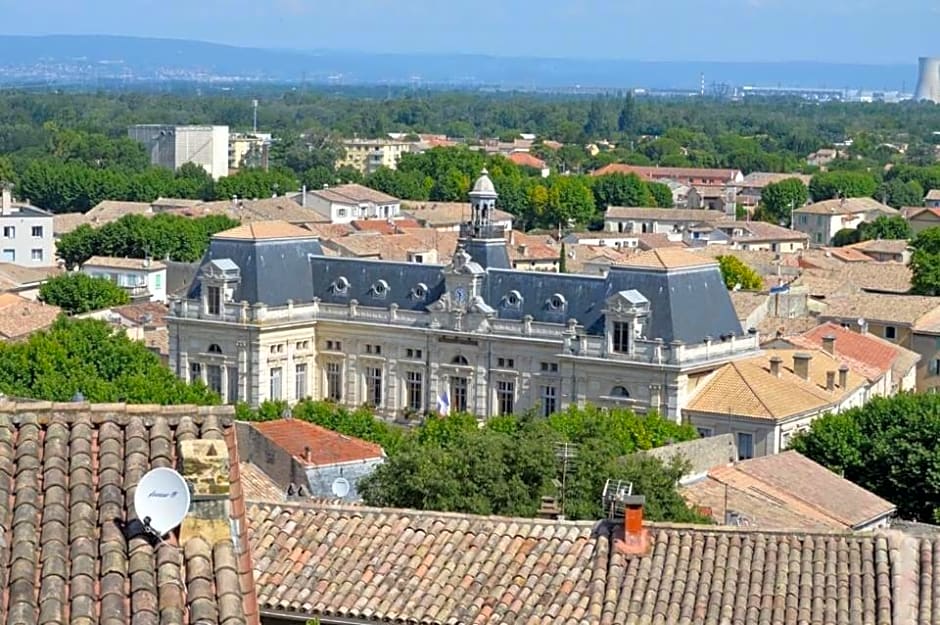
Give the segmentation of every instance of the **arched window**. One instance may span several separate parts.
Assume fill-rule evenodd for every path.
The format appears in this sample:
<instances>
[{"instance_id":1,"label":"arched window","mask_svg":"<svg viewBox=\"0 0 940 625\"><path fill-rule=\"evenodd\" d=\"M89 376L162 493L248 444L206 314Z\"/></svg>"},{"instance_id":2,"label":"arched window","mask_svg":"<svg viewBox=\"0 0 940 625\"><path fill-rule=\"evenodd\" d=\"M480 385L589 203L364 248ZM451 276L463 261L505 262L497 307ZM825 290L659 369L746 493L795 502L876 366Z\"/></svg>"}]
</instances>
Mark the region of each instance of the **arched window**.
<instances>
[{"instance_id":1,"label":"arched window","mask_svg":"<svg viewBox=\"0 0 940 625\"><path fill-rule=\"evenodd\" d=\"M622 386L615 386L611 391L611 396L621 398L629 398L630 394L626 387Z\"/></svg>"},{"instance_id":2,"label":"arched window","mask_svg":"<svg viewBox=\"0 0 940 625\"><path fill-rule=\"evenodd\" d=\"M467 358L462 355L457 355L452 359L451 364L465 366L469 364Z\"/></svg>"},{"instance_id":3,"label":"arched window","mask_svg":"<svg viewBox=\"0 0 940 625\"><path fill-rule=\"evenodd\" d=\"M222 350L220 346L217 344L210 344L208 348L208 353L217 354L222 354Z\"/></svg>"}]
</instances>

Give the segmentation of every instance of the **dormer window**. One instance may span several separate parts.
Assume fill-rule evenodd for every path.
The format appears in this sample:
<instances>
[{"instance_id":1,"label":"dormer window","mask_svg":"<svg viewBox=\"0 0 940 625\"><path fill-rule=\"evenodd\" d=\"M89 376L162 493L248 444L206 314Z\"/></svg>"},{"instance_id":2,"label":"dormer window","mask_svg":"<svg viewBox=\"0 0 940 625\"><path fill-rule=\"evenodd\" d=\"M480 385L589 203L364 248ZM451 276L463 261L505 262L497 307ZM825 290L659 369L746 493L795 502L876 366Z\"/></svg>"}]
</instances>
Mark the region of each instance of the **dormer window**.
<instances>
[{"instance_id":1,"label":"dormer window","mask_svg":"<svg viewBox=\"0 0 940 625\"><path fill-rule=\"evenodd\" d=\"M218 286L207 286L207 312L211 315L216 315L220 314L221 308L221 288Z\"/></svg>"},{"instance_id":2,"label":"dormer window","mask_svg":"<svg viewBox=\"0 0 940 625\"><path fill-rule=\"evenodd\" d=\"M331 287L332 293L343 295L347 293L349 288L350 284L347 278L341 276L332 283Z\"/></svg>"},{"instance_id":3,"label":"dormer window","mask_svg":"<svg viewBox=\"0 0 940 625\"><path fill-rule=\"evenodd\" d=\"M411 290L410 294L411 298L415 300L422 301L426 299L428 294L429 290L426 284L422 283L419 283Z\"/></svg>"},{"instance_id":4,"label":"dormer window","mask_svg":"<svg viewBox=\"0 0 940 625\"><path fill-rule=\"evenodd\" d=\"M520 308L524 300L520 292L516 290L513 290L506 294L503 300L506 307L516 309Z\"/></svg>"},{"instance_id":5,"label":"dormer window","mask_svg":"<svg viewBox=\"0 0 940 625\"><path fill-rule=\"evenodd\" d=\"M379 279L372 286L371 291L374 297L379 298L384 298L387 296L389 289L388 283L384 280Z\"/></svg>"},{"instance_id":6,"label":"dormer window","mask_svg":"<svg viewBox=\"0 0 940 625\"><path fill-rule=\"evenodd\" d=\"M548 306L550 310L557 311L564 311L567 305L567 301L563 295L556 293L549 298L548 302Z\"/></svg>"}]
</instances>

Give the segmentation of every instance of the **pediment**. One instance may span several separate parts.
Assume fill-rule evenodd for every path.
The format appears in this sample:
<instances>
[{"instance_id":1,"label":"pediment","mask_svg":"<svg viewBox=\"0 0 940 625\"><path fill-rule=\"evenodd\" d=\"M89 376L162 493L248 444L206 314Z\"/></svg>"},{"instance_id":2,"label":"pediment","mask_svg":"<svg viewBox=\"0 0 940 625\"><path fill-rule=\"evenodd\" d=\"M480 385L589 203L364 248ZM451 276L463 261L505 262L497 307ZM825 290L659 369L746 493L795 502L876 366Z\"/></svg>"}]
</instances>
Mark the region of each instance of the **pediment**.
<instances>
[{"instance_id":1,"label":"pediment","mask_svg":"<svg viewBox=\"0 0 940 625\"><path fill-rule=\"evenodd\" d=\"M649 312L650 304L649 300L638 291L631 289L615 293L606 300L606 310L612 312L621 312L625 314L645 314Z\"/></svg>"}]
</instances>

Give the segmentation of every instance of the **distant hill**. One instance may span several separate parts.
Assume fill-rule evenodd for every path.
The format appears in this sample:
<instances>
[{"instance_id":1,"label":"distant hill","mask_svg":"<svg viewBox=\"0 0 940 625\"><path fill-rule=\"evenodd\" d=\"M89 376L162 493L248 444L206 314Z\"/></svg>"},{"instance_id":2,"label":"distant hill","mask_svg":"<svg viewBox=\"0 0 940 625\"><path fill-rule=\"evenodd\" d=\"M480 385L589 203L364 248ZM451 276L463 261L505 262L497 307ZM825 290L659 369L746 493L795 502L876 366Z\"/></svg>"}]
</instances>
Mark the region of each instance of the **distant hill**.
<instances>
[{"instance_id":1,"label":"distant hill","mask_svg":"<svg viewBox=\"0 0 940 625\"><path fill-rule=\"evenodd\" d=\"M112 36L22 36L0 35L0 84L88 84L93 81L190 81L229 80L350 84L404 84L418 82L428 85L539 89L574 88L625 88L629 87L697 89L703 72L707 83L745 85L880 89L912 89L916 76L916 64L904 65L866 65L796 62L771 63L665 62L494 57L481 55L380 54L333 51L272 50L230 46L196 41Z\"/></svg>"}]
</instances>

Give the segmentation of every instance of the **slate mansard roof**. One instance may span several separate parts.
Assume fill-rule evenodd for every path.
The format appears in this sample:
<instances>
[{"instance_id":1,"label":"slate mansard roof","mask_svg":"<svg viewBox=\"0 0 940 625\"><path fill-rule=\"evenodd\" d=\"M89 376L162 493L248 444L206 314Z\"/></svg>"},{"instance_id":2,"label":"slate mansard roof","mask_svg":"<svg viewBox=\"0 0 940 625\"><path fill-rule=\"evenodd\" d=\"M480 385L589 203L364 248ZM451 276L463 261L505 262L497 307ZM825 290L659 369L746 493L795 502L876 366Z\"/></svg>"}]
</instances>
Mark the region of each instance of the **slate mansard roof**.
<instances>
[{"instance_id":1,"label":"slate mansard roof","mask_svg":"<svg viewBox=\"0 0 940 625\"><path fill-rule=\"evenodd\" d=\"M251 563L246 551L247 537L244 521L244 503L237 471L237 452L230 408L175 407L0 402L0 621L9 625L128 625L188 624L251 625L258 622ZM231 515L242 519L237 536L214 536L199 532L180 546L177 532L171 532L162 544L138 531L133 501L137 482L153 467L177 467L178 442L195 439L217 439L230 449Z\"/></svg>"},{"instance_id":2,"label":"slate mansard roof","mask_svg":"<svg viewBox=\"0 0 940 625\"><path fill-rule=\"evenodd\" d=\"M685 252L695 263L633 263L629 266L612 266L606 277L521 271L486 266L483 289L484 300L495 309L499 318L519 320L530 314L535 322L564 324L573 317L591 334L603 334L605 301L618 292L637 290L650 301L651 315L644 332L646 338L701 343L707 335L716 340L727 334L741 335L742 330L717 265ZM319 241L314 237L298 237L273 240L239 239L215 236L202 264L228 258L240 268L241 279L232 300L281 306L290 300L299 305L317 298L324 303L345 304L355 299L360 306L388 308L393 302L402 310L423 311L445 293L444 265L324 256ZM201 292L198 278L190 287L189 298L197 298ZM566 303L561 309L548 304L556 294Z\"/></svg>"}]
</instances>

